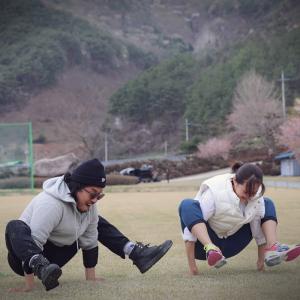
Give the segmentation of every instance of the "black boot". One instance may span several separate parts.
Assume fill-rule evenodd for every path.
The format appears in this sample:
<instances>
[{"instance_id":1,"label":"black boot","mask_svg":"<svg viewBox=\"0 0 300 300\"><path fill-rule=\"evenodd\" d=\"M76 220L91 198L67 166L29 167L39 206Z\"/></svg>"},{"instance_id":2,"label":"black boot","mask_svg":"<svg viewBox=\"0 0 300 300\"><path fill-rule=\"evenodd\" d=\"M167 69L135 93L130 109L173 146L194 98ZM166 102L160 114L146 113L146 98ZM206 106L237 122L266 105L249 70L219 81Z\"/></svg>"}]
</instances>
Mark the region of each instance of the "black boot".
<instances>
[{"instance_id":1,"label":"black boot","mask_svg":"<svg viewBox=\"0 0 300 300\"><path fill-rule=\"evenodd\" d=\"M133 262L133 264L137 266L141 273L145 273L147 271L157 262L165 255L172 245L173 244L171 240L168 240L163 243L162 244L157 246L153 246L145 245L139 242L135 245L129 257Z\"/></svg>"},{"instance_id":2,"label":"black boot","mask_svg":"<svg viewBox=\"0 0 300 300\"><path fill-rule=\"evenodd\" d=\"M62 271L58 265L56 264L50 264L50 262L42 255L41 254L34 256L30 261L30 262L29 266L33 269L34 273L42 282L45 287L46 291L48 291L58 286L59 285L58 278L62 275Z\"/></svg>"}]
</instances>

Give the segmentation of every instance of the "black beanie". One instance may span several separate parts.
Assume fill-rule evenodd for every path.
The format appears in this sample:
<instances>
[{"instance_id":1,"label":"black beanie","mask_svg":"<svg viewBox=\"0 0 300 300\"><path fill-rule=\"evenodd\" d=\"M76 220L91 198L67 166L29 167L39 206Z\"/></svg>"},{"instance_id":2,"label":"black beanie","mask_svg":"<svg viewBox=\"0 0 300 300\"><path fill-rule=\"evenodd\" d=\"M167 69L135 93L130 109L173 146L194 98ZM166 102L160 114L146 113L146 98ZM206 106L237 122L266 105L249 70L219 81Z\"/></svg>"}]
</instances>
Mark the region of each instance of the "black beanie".
<instances>
[{"instance_id":1,"label":"black beanie","mask_svg":"<svg viewBox=\"0 0 300 300\"><path fill-rule=\"evenodd\" d=\"M70 179L75 182L83 184L89 186L95 186L104 188L106 184L106 176L105 174L104 167L98 159L93 159L85 162L78 166L73 172Z\"/></svg>"}]
</instances>

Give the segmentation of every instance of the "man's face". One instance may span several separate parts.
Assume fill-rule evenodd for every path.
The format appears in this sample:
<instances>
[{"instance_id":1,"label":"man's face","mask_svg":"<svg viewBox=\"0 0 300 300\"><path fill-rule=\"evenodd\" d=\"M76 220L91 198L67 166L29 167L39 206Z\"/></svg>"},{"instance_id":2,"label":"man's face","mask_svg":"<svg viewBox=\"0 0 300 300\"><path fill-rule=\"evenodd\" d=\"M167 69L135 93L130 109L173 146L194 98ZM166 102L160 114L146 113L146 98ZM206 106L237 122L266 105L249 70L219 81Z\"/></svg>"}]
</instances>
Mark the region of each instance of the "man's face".
<instances>
[{"instance_id":1,"label":"man's face","mask_svg":"<svg viewBox=\"0 0 300 300\"><path fill-rule=\"evenodd\" d=\"M102 193L103 189L100 187L88 186L77 192L77 209L81 212L87 212L90 208L93 205L99 200L104 197L104 194Z\"/></svg>"}]
</instances>

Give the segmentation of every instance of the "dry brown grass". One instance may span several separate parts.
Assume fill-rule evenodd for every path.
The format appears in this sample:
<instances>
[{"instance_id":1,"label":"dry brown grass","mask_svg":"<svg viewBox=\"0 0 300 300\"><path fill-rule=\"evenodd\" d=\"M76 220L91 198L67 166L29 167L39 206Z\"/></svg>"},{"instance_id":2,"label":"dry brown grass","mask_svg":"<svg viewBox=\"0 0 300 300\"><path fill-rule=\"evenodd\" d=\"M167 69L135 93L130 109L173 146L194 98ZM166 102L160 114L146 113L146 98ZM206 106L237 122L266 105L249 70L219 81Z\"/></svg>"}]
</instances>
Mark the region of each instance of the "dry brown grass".
<instances>
[{"instance_id":1,"label":"dry brown grass","mask_svg":"<svg viewBox=\"0 0 300 300\"><path fill-rule=\"evenodd\" d=\"M101 246L97 273L106 279L101 283L91 283L84 280L81 254L77 255L70 263L63 268L63 274L60 287L46 293L39 282L34 292L23 294L8 294L7 289L22 284L22 278L16 275L10 270L6 260L6 251L4 241L4 229L8 220L18 217L25 206L31 199L32 195L5 195L0 197L2 207L0 214L1 243L0 248L0 299L122 299L253 299L300 299L300 259L269 269L263 273L257 273L256 268L256 247L254 243L237 256L229 260L228 264L219 270L208 268L205 262L197 263L202 274L192 278L187 275L187 266L177 213L177 208L181 199L195 196L195 185L186 183L178 185L160 183L139 185L135 188L117 187L107 188L106 197L99 202L99 211L129 237L135 240L154 243L159 243L166 239L172 239L174 244L167 256L143 276L132 264L130 260L122 260ZM300 208L299 190L268 189L267 196L273 198L276 204L279 217L279 239L283 242L289 243L300 242L300 228L299 224Z\"/></svg>"}]
</instances>

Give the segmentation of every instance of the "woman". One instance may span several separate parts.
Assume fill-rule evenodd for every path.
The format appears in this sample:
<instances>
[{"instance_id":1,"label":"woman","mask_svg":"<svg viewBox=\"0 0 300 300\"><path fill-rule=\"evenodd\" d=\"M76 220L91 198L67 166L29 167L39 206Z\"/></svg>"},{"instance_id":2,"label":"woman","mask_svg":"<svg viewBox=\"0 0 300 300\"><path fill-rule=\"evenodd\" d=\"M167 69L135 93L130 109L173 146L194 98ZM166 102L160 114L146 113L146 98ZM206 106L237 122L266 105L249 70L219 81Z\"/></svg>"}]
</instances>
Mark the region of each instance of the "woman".
<instances>
[{"instance_id":1,"label":"woman","mask_svg":"<svg viewBox=\"0 0 300 300\"><path fill-rule=\"evenodd\" d=\"M263 196L265 189L262 170L256 165L249 163L235 163L232 168L233 174L227 174L216 176L205 181L201 184L200 189L194 200L190 199L186 199L182 201L179 208L179 212L182 230L182 235L185 242L187 256L190 274L194 275L198 275L198 269L196 265L195 259L203 260L207 260L209 266L213 266L217 268L222 267L226 262L226 258L232 257L240 252L255 238L258 248L258 255L257 266L258 270L264 270L264 263L268 266L278 265L283 261L291 261L300 255L300 245L284 245L278 243L276 234L277 220L275 208L273 202L269 199Z\"/></svg>"}]
</instances>

